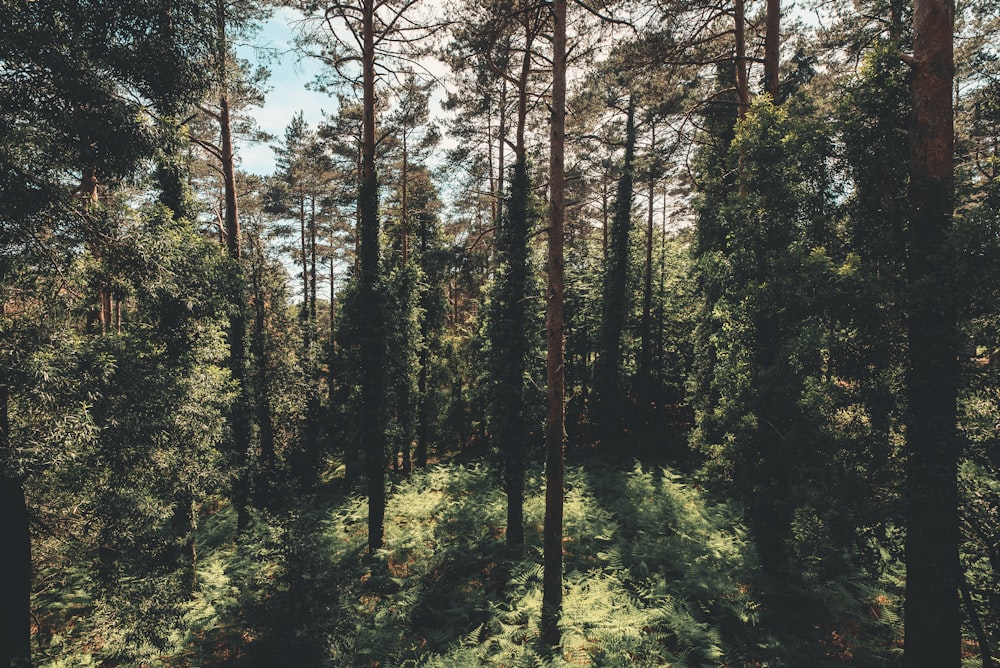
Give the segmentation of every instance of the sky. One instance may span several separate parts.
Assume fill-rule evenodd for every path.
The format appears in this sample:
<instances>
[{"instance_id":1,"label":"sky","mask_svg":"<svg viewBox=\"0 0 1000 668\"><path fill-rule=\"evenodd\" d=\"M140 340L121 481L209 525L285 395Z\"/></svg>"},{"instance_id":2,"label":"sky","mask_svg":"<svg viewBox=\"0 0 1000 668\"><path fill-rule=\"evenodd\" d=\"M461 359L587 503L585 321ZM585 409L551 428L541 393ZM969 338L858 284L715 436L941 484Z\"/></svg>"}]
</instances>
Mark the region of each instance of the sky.
<instances>
[{"instance_id":1,"label":"sky","mask_svg":"<svg viewBox=\"0 0 1000 668\"><path fill-rule=\"evenodd\" d=\"M307 85L321 68L315 61L307 60L300 61L291 41L293 32L292 24L301 15L289 8L279 8L264 25L252 44L238 45L238 54L256 64L262 60L255 45L276 54L276 58L265 63L271 71L264 107L249 110L262 130L274 136L276 141L280 141L293 116L302 110L306 122L313 126L323 119L323 110L329 113L336 112L337 101L326 94L308 90ZM242 171L265 176L274 172L275 158L270 143L244 143L236 149Z\"/></svg>"}]
</instances>

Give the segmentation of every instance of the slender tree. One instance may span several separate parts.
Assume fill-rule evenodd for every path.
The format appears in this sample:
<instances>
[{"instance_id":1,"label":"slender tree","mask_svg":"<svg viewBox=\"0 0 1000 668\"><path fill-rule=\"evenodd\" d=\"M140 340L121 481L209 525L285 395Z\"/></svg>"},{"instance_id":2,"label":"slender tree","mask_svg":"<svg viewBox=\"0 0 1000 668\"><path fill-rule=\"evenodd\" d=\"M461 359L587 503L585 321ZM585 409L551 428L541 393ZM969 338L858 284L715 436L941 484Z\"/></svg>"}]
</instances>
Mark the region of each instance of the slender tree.
<instances>
[{"instance_id":1,"label":"slender tree","mask_svg":"<svg viewBox=\"0 0 1000 668\"><path fill-rule=\"evenodd\" d=\"M627 109L625 150L623 163L613 210L607 265L602 296L602 310L598 357L594 372L594 387L596 396L595 415L604 445L613 445L620 433L618 428L626 402L623 396L625 389L622 379L623 337L631 310L629 295L630 255L636 134L634 97L630 96Z\"/></svg>"},{"instance_id":2,"label":"slender tree","mask_svg":"<svg viewBox=\"0 0 1000 668\"><path fill-rule=\"evenodd\" d=\"M565 0L553 0L552 112L550 130L550 168L549 172L550 206L547 265L548 271L546 334L547 346L547 414L545 426L546 446L546 484L543 553L543 583L542 628L543 639L553 647L560 642L559 620L562 604L562 571L564 484L565 407L563 320L564 278L565 164L564 159L566 102L566 62L567 44L566 29L567 9Z\"/></svg>"},{"instance_id":3,"label":"slender tree","mask_svg":"<svg viewBox=\"0 0 1000 668\"><path fill-rule=\"evenodd\" d=\"M30 599L32 578L31 557L31 546L27 505L23 483L18 473L10 465L14 458L10 433L9 407L10 401L9 387L5 374L0 379L0 458L4 465L0 471L0 524L7 538L0 552L0 567L4 567L9 587L0 606L0 665L16 668L30 665ZM0 310L0 317L6 315Z\"/></svg>"},{"instance_id":4,"label":"slender tree","mask_svg":"<svg viewBox=\"0 0 1000 668\"><path fill-rule=\"evenodd\" d=\"M765 44L764 67L764 90L773 97L774 102L780 102L779 95L779 60L780 38L780 23L781 13L780 0L767 0L765 15Z\"/></svg>"}]
</instances>

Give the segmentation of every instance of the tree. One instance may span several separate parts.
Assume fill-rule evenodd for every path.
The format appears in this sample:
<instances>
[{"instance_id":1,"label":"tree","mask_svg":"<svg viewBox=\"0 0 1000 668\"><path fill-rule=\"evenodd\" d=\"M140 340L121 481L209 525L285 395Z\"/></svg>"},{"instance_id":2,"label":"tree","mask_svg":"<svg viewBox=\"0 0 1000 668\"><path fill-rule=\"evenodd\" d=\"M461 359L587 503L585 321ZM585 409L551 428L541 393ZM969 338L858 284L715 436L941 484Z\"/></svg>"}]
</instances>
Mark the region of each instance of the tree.
<instances>
[{"instance_id":1,"label":"tree","mask_svg":"<svg viewBox=\"0 0 1000 668\"><path fill-rule=\"evenodd\" d=\"M531 256L529 240L537 219L533 205L526 142L533 43L541 27L540 6L530 3L516 6L516 15L504 18L523 29L523 42L518 73L512 76L505 72L498 72L516 88L516 106L514 161L509 194L503 207L495 240L497 267L489 303L486 329L489 348L490 413L489 420L494 443L501 453L507 504L506 543L520 551L524 543L523 509L525 462L528 452L530 410L526 382L530 372L529 362L533 348L531 296Z\"/></svg>"},{"instance_id":2,"label":"tree","mask_svg":"<svg viewBox=\"0 0 1000 668\"><path fill-rule=\"evenodd\" d=\"M6 541L2 563L14 584L0 606L4 637L0 641L0 665L30 665L29 596L32 570L30 538L25 485L37 461L22 459L32 444L16 442L22 417L16 409L39 385L29 377L12 374L10 363L36 349L34 336L11 336L12 332L29 333L32 314L36 326L46 321L34 307L41 305L43 314L59 300L45 304L19 303L25 271L36 272L41 281L65 271L71 249L89 241L87 230L101 234L101 219L79 206L84 194L92 199L120 179L130 175L143 159L152 155L156 144L152 127L143 121L144 112L172 112L180 101L195 96L205 83L191 56L205 47L192 28L193 3L112 4L119 21L93 21L58 2L5 3L0 12L5 37L0 45L0 68L9 74L0 83L0 94L6 102L0 112L0 179L7 196L0 218L4 259L0 264L0 328L4 329L0 398L0 485ZM100 312L107 326L111 313L103 294ZM65 319L52 330L66 326Z\"/></svg>"},{"instance_id":3,"label":"tree","mask_svg":"<svg viewBox=\"0 0 1000 668\"><path fill-rule=\"evenodd\" d=\"M952 88L954 72L953 49L954 3L950 0L915 0L913 18L913 54L910 199L909 315L908 319L909 343L906 505L906 622L904 663L909 667L947 667L960 665L959 548L957 469L959 450L956 429L958 370L955 353L958 348L951 247L947 239L952 217L954 193Z\"/></svg>"},{"instance_id":4,"label":"tree","mask_svg":"<svg viewBox=\"0 0 1000 668\"><path fill-rule=\"evenodd\" d=\"M277 230L294 238L286 248L301 267L302 299L299 315L302 349L299 354L302 380L306 389L305 410L298 446L292 459L292 467L298 480L309 487L315 478L322 430L321 383L321 349L317 308L318 277L317 268L321 251L319 238L322 229L330 227L330 222L336 215L335 199L333 195L335 170L319 133L307 126L301 111L286 128L284 145L274 148L277 158L277 172L266 193L266 209L282 223Z\"/></svg>"},{"instance_id":5,"label":"tree","mask_svg":"<svg viewBox=\"0 0 1000 668\"><path fill-rule=\"evenodd\" d=\"M382 547L384 536L386 438L383 424L385 408L386 374L386 324L383 320L384 295L381 280L379 227L379 185L376 166L377 135L376 130L376 70L382 58L391 61L399 52L392 50L410 42L414 37L427 31L428 27L412 21L408 15L419 0L406 0L396 4L371 0L359 0L355 2L327 3L322 8L308 4L302 8L312 14L326 31L325 38L314 35L306 39L321 42L321 52L316 55L340 74L355 79L357 73L350 70L352 64L360 62L362 111L360 157L360 188L358 197L359 249L358 283L361 387L359 440L364 448L369 501L368 546L372 553ZM336 19L349 35L343 36L333 28Z\"/></svg>"},{"instance_id":6,"label":"tree","mask_svg":"<svg viewBox=\"0 0 1000 668\"><path fill-rule=\"evenodd\" d=\"M624 160L618 185L609 237L608 257L602 296L602 309L598 356L594 371L594 380L596 400L595 413L604 446L614 446L621 431L615 424L621 420L626 401L623 396L625 389L622 379L622 339L631 310L629 295L630 259L630 241L632 226L633 190L636 136L634 99L630 96L628 103Z\"/></svg>"},{"instance_id":7,"label":"tree","mask_svg":"<svg viewBox=\"0 0 1000 668\"><path fill-rule=\"evenodd\" d=\"M559 644L560 634L558 624L562 601L562 552L564 485L565 404L563 328L564 272L563 244L565 211L564 204L565 172L564 159L566 100L566 0L554 0L552 8L553 29L552 90L552 114L550 130L550 206L547 265L548 273L546 334L547 346L547 389L545 501L543 569L542 635L545 641L552 646Z\"/></svg>"},{"instance_id":8,"label":"tree","mask_svg":"<svg viewBox=\"0 0 1000 668\"><path fill-rule=\"evenodd\" d=\"M246 282L242 264L243 253L236 177L235 134L234 121L237 109L260 100L261 96L256 84L266 75L264 71L258 71L254 80L245 73L245 64L234 62L231 28L247 30L261 17L257 7L246 3L232 3L225 0L213 0L211 27L215 33L210 37L211 55L205 65L212 74L214 102L201 103L198 108L216 127L213 140L192 134L192 140L216 162L215 168L222 180L222 198L220 218L220 232L231 266L228 286L232 308L228 335L230 351L229 369L241 391L232 406L230 416L234 469L232 499L238 513L238 524L243 531L249 526L252 483L249 467L253 433L252 407L254 403L248 375Z\"/></svg>"}]
</instances>

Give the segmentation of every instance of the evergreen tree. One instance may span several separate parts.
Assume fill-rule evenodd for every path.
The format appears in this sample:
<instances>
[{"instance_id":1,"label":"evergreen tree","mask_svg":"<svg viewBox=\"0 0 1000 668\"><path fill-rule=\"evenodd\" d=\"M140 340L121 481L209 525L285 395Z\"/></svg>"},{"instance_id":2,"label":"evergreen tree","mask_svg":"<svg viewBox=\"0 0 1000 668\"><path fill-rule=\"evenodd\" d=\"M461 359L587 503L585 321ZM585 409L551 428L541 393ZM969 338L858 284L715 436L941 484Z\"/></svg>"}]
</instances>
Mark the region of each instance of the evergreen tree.
<instances>
[{"instance_id":1,"label":"evergreen tree","mask_svg":"<svg viewBox=\"0 0 1000 668\"><path fill-rule=\"evenodd\" d=\"M952 96L954 73L954 3L950 0L917 0L914 5L913 31L914 35L910 159L910 231L908 299L909 367L907 381L908 411L906 501L906 624L904 664L911 668L937 666L944 668L960 665L961 623L957 591L960 577L957 469L960 450L956 432L958 379L957 351L957 317L955 309L952 247L947 238L954 209L954 119Z\"/></svg>"},{"instance_id":2,"label":"evergreen tree","mask_svg":"<svg viewBox=\"0 0 1000 668\"><path fill-rule=\"evenodd\" d=\"M595 414L602 441L606 446L613 446L621 434L620 421L628 403L625 384L622 379L623 337L631 312L629 283L631 262L630 257L636 136L634 99L630 96L627 113L624 161L618 185L609 237L607 265L603 287L598 356L594 369L595 401Z\"/></svg>"}]
</instances>

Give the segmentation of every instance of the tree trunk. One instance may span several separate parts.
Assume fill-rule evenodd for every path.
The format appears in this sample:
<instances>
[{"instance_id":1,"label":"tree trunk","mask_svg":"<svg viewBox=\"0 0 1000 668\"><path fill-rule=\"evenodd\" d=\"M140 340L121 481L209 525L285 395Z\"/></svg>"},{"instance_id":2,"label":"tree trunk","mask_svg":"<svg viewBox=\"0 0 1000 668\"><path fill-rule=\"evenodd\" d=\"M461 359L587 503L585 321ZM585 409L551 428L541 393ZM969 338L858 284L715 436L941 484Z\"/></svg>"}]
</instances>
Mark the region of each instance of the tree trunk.
<instances>
[{"instance_id":1,"label":"tree trunk","mask_svg":"<svg viewBox=\"0 0 1000 668\"><path fill-rule=\"evenodd\" d=\"M262 275L263 267L263 246L258 248L260 265L254 268L253 279L254 303L254 326L252 336L253 353L256 360L258 379L256 385L255 399L260 443L261 474L266 478L273 474L276 461L274 430L269 392L270 388L269 367L269 357L266 341L266 314Z\"/></svg>"},{"instance_id":2,"label":"tree trunk","mask_svg":"<svg viewBox=\"0 0 1000 668\"><path fill-rule=\"evenodd\" d=\"M910 206L910 283L908 404L909 408L907 474L905 632L904 665L908 668L957 668L961 662L959 531L957 472L959 445L956 429L957 388L959 383L957 318L951 269L954 265L947 240L953 208L953 111L952 107L954 0L916 0L914 7L914 49L913 53Z\"/></svg>"},{"instance_id":3,"label":"tree trunk","mask_svg":"<svg viewBox=\"0 0 1000 668\"><path fill-rule=\"evenodd\" d=\"M651 164L649 173L648 194L648 203L643 284L642 311L640 329L640 349L638 394L641 408L646 409L650 400L652 355L652 294L653 290L652 279L653 263L655 172ZM651 155L655 150L656 146L655 135L655 122L651 128L652 135L651 146Z\"/></svg>"},{"instance_id":4,"label":"tree trunk","mask_svg":"<svg viewBox=\"0 0 1000 668\"><path fill-rule=\"evenodd\" d=\"M401 242L402 264L405 268L408 262L408 239L409 235L408 224L409 211L408 210L408 154L407 131L404 127L402 134L402 163L401 186Z\"/></svg>"},{"instance_id":5,"label":"tree trunk","mask_svg":"<svg viewBox=\"0 0 1000 668\"><path fill-rule=\"evenodd\" d=\"M636 140L634 99L630 96L627 117L625 152L623 167L617 190L610 233L609 251L602 297L602 309L599 337L599 351L594 374L595 406L594 417L602 444L608 446L618 439L624 405L622 376L622 340L630 308L628 278L630 262L629 241L631 235L634 164L634 152Z\"/></svg>"},{"instance_id":6,"label":"tree trunk","mask_svg":"<svg viewBox=\"0 0 1000 668\"><path fill-rule=\"evenodd\" d=\"M311 211L309 229L310 240L309 244L310 262L309 308L309 323L311 328L317 327L317 233L316 204L315 195L311 199Z\"/></svg>"},{"instance_id":7,"label":"tree trunk","mask_svg":"<svg viewBox=\"0 0 1000 668\"><path fill-rule=\"evenodd\" d=\"M5 546L0 551L0 567L7 582L4 595L0 599L0 666L18 668L30 666L30 602L32 567L28 509L23 485L18 472L12 470L14 462L10 432L9 412L10 390L0 377L0 526L3 532Z\"/></svg>"},{"instance_id":8,"label":"tree trunk","mask_svg":"<svg viewBox=\"0 0 1000 668\"><path fill-rule=\"evenodd\" d=\"M222 148L222 168L224 188L226 241L228 254L232 261L236 279L232 297L235 308L229 322L230 370L240 389L231 411L231 425L236 465L236 477L233 484L233 502L237 509L239 531L249 527L249 503L250 487L248 463L252 434L249 413L250 408L249 391L247 386L245 337L246 333L246 310L243 285L241 233L237 202L234 159L229 103L227 94L223 93L219 101L220 112L219 117Z\"/></svg>"},{"instance_id":9,"label":"tree trunk","mask_svg":"<svg viewBox=\"0 0 1000 668\"><path fill-rule=\"evenodd\" d=\"M182 570L182 584L185 595L192 596L197 589L197 553L195 537L196 521L196 513L193 494L190 488L185 485L176 494L174 500L174 507L171 522L172 531L178 540L174 557L175 567Z\"/></svg>"},{"instance_id":10,"label":"tree trunk","mask_svg":"<svg viewBox=\"0 0 1000 668\"><path fill-rule=\"evenodd\" d=\"M779 58L780 36L780 19L781 15L780 0L767 0L765 22L766 29L765 38L764 70L765 76L765 91L770 94L775 104L779 103Z\"/></svg>"},{"instance_id":11,"label":"tree trunk","mask_svg":"<svg viewBox=\"0 0 1000 668\"><path fill-rule=\"evenodd\" d=\"M970 622L975 634L978 646L979 645L982 664L981 668L994 668L994 664L991 652L989 638L982 623L980 616L976 608L967 583L964 577L961 577L959 583L962 600L966 608Z\"/></svg>"},{"instance_id":12,"label":"tree trunk","mask_svg":"<svg viewBox=\"0 0 1000 668\"><path fill-rule=\"evenodd\" d=\"M307 236L306 208L305 196L300 187L299 198L300 247L301 259L301 274L303 294L303 302L299 317L301 322L305 322L309 320L309 296L310 292L308 268ZM308 345L309 334L307 329L305 343Z\"/></svg>"},{"instance_id":13,"label":"tree trunk","mask_svg":"<svg viewBox=\"0 0 1000 668\"><path fill-rule=\"evenodd\" d=\"M744 0L734 0L735 63L738 118L742 119L749 110L749 88L747 66L745 20Z\"/></svg>"},{"instance_id":14,"label":"tree trunk","mask_svg":"<svg viewBox=\"0 0 1000 668\"><path fill-rule=\"evenodd\" d=\"M560 643L559 621L562 601L562 564L564 481L565 394L563 330L564 274L563 244L565 209L565 178L564 155L566 100L566 0L553 0L553 64L552 109L550 133L550 218L547 261L548 275L546 336L547 342L547 413L545 430L546 440L546 483L543 556L542 637L551 647Z\"/></svg>"},{"instance_id":15,"label":"tree trunk","mask_svg":"<svg viewBox=\"0 0 1000 668\"><path fill-rule=\"evenodd\" d=\"M362 370L360 433L365 454L369 508L368 517L368 546L370 554L382 547L384 536L385 491L385 435L382 423L384 384L384 348L381 303L381 291L379 287L379 244L378 187L375 163L376 136L375 131L375 95L374 0L363 0L363 105L362 174L359 205L360 213L360 247L361 355Z\"/></svg>"},{"instance_id":16,"label":"tree trunk","mask_svg":"<svg viewBox=\"0 0 1000 668\"><path fill-rule=\"evenodd\" d=\"M420 403L418 419L417 441L414 455L416 468L427 468L427 454L430 437L430 400L428 396L429 385L428 380L430 357L430 351L425 342L420 351L418 386L418 391Z\"/></svg>"},{"instance_id":17,"label":"tree trunk","mask_svg":"<svg viewBox=\"0 0 1000 668\"><path fill-rule=\"evenodd\" d=\"M525 329L528 276L530 272L528 253L530 187L525 146L525 133L527 117L528 85L531 69L531 52L534 36L529 15L525 13L522 24L525 35L525 47L517 83L517 114L515 136L515 163L506 223L510 227L497 235L497 240L506 247L501 249L508 266L504 289L502 321L508 321L516 331L499 343L500 366L505 370L496 381L500 386L498 396L499 426L497 436L504 461L504 477L507 505L506 544L520 550L524 543L523 511L524 491L524 454L529 428L525 421L527 410L524 383L527 349Z\"/></svg>"},{"instance_id":18,"label":"tree trunk","mask_svg":"<svg viewBox=\"0 0 1000 668\"><path fill-rule=\"evenodd\" d=\"M602 216L601 220L602 240L602 267L606 272L608 261L609 235L609 213L610 209L609 202L609 193L608 174L606 170L603 176L601 185L602 189Z\"/></svg>"},{"instance_id":19,"label":"tree trunk","mask_svg":"<svg viewBox=\"0 0 1000 668\"><path fill-rule=\"evenodd\" d=\"M503 213L503 197L505 182L505 151L507 127L507 109L506 105L507 85L506 77L502 77L499 103L498 152L497 179L496 202L496 216L493 225L498 225ZM507 46L509 51L509 43Z\"/></svg>"}]
</instances>

